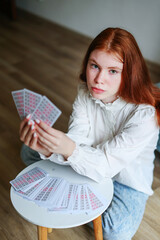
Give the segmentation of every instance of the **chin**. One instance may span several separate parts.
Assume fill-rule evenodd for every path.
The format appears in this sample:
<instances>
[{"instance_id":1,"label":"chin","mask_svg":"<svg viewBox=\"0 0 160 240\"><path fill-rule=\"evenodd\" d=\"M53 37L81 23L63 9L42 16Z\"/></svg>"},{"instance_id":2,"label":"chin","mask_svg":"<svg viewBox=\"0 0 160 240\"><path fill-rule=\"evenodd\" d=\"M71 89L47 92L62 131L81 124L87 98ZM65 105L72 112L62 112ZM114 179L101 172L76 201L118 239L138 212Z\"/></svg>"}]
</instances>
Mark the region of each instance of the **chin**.
<instances>
[{"instance_id":1,"label":"chin","mask_svg":"<svg viewBox=\"0 0 160 240\"><path fill-rule=\"evenodd\" d=\"M91 94L93 98L100 99L98 100L103 100L103 96L102 98L101 94L96 94L92 92Z\"/></svg>"}]
</instances>

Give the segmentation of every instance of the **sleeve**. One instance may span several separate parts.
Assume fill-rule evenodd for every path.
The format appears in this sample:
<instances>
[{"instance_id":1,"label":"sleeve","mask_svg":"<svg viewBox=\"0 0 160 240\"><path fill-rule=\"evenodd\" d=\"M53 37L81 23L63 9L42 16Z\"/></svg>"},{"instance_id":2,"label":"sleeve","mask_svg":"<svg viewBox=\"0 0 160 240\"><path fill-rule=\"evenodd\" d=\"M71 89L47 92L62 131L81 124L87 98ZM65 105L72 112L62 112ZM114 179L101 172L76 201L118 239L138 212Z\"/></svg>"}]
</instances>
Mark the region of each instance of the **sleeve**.
<instances>
[{"instance_id":1,"label":"sleeve","mask_svg":"<svg viewBox=\"0 0 160 240\"><path fill-rule=\"evenodd\" d=\"M84 146L78 145L72 155L68 159L68 161L74 170L80 174L87 176L98 182L102 181L106 177L113 177L117 174L124 168L137 158L148 146L153 150L155 149L157 140L158 132L158 127L156 123L155 117L155 113L154 109L150 108L137 111L126 124L121 132L109 141L102 143L98 145L94 148L86 145Z\"/></svg>"}]
</instances>

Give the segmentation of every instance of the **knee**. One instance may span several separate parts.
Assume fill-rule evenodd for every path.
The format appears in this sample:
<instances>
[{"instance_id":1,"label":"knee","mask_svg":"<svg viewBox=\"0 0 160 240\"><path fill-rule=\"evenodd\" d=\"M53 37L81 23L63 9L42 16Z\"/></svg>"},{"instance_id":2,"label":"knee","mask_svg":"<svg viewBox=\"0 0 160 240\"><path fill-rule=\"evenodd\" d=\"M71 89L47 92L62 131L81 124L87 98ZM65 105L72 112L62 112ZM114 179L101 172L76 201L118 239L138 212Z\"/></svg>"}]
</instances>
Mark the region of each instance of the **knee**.
<instances>
[{"instance_id":1,"label":"knee","mask_svg":"<svg viewBox=\"0 0 160 240\"><path fill-rule=\"evenodd\" d=\"M20 155L22 160L25 165L30 165L26 163L29 161L28 160L28 155L27 157L28 153L27 155L28 148L24 143L21 148Z\"/></svg>"},{"instance_id":2,"label":"knee","mask_svg":"<svg viewBox=\"0 0 160 240\"><path fill-rule=\"evenodd\" d=\"M103 230L104 240L131 240L135 232L133 225L132 217L131 216L127 216L129 217L122 219L118 221L113 221L113 219L111 219L106 223L108 224L103 225Z\"/></svg>"},{"instance_id":3,"label":"knee","mask_svg":"<svg viewBox=\"0 0 160 240\"><path fill-rule=\"evenodd\" d=\"M41 160L39 155L38 152L35 151L30 148L24 144L23 144L21 149L20 154L22 160L26 166L27 166L34 163L35 162Z\"/></svg>"},{"instance_id":4,"label":"knee","mask_svg":"<svg viewBox=\"0 0 160 240\"><path fill-rule=\"evenodd\" d=\"M131 240L134 234L133 233L131 229L130 227L130 230L127 226L125 229L125 226L119 226L118 228L114 228L114 227L111 229L110 229L107 231L104 230L103 232L104 240Z\"/></svg>"}]
</instances>

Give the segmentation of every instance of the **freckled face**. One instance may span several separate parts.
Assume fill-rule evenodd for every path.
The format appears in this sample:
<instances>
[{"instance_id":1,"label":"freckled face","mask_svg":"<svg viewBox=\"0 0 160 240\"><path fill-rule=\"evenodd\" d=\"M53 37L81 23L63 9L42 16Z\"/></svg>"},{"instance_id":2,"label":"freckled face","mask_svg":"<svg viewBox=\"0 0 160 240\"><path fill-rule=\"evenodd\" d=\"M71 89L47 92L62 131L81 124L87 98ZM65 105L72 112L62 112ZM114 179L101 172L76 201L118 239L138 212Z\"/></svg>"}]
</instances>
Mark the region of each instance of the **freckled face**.
<instances>
[{"instance_id":1,"label":"freckled face","mask_svg":"<svg viewBox=\"0 0 160 240\"><path fill-rule=\"evenodd\" d=\"M114 102L117 98L117 93L119 89L121 81L122 76L123 64L115 55L107 53L101 50L94 50L90 55L88 62L86 71L87 83L88 88L90 92L93 97L102 101L105 103Z\"/></svg>"}]
</instances>

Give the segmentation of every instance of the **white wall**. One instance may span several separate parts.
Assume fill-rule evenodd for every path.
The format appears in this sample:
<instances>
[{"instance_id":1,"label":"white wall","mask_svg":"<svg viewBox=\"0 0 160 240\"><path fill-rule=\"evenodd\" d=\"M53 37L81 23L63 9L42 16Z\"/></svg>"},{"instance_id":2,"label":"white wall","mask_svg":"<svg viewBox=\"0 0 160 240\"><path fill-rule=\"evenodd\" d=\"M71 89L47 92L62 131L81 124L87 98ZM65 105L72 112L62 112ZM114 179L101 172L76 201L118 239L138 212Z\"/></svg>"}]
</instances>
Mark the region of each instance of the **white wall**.
<instances>
[{"instance_id":1,"label":"white wall","mask_svg":"<svg viewBox=\"0 0 160 240\"><path fill-rule=\"evenodd\" d=\"M103 29L109 27L119 27L124 28L132 33L135 37L138 43L145 58L151 61L156 62L160 64L160 0L39 0L17 0L17 6L28 11L57 23L71 29L89 36L94 37Z\"/></svg>"}]
</instances>

